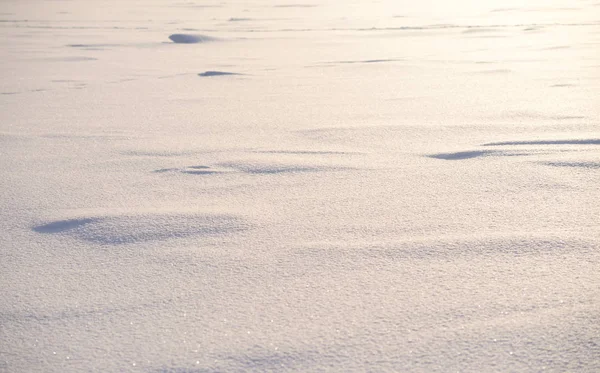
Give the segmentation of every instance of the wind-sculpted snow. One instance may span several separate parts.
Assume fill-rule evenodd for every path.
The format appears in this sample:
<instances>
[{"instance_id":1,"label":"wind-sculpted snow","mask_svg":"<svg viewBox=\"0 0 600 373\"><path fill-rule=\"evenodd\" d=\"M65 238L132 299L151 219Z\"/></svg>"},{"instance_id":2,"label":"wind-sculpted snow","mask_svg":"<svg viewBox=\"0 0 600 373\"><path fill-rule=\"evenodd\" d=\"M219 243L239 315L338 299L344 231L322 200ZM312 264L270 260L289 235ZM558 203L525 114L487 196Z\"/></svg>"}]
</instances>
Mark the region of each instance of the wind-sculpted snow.
<instances>
[{"instance_id":1,"label":"wind-sculpted snow","mask_svg":"<svg viewBox=\"0 0 600 373\"><path fill-rule=\"evenodd\" d=\"M79 227L92 223L96 222L100 219L94 218L83 218L79 219L75 219L63 220L57 221L34 227L33 230L39 233L59 233L76 229Z\"/></svg>"},{"instance_id":2,"label":"wind-sculpted snow","mask_svg":"<svg viewBox=\"0 0 600 373\"><path fill-rule=\"evenodd\" d=\"M171 173L176 172L185 174L196 175L208 175L226 173L232 172L236 172L237 170L229 168L223 167L215 167L199 165L200 166L190 166L183 168L169 168L159 169L152 171L155 173Z\"/></svg>"},{"instance_id":3,"label":"wind-sculpted snow","mask_svg":"<svg viewBox=\"0 0 600 373\"><path fill-rule=\"evenodd\" d=\"M593 170L600 169L600 162L596 162L590 161L589 162L583 161L576 161L572 162L566 161L552 161L550 162L542 162L542 164L555 167L577 168Z\"/></svg>"},{"instance_id":4,"label":"wind-sculpted snow","mask_svg":"<svg viewBox=\"0 0 600 373\"><path fill-rule=\"evenodd\" d=\"M196 166L189 166L182 168L166 168L154 170L153 173L171 173L175 172L193 175L207 175L233 173L242 173L254 175L289 174L312 172L340 171L346 169L345 167L317 166L295 164L268 164L267 163L223 163L213 166L198 165Z\"/></svg>"},{"instance_id":5,"label":"wind-sculpted snow","mask_svg":"<svg viewBox=\"0 0 600 373\"><path fill-rule=\"evenodd\" d=\"M82 1L2 0L0 8L0 279L0 372L136 372L153 373L246 372L600 372L600 214L599 191L600 169L600 70L598 6L594 1L391 1L256 0L251 2L212 0Z\"/></svg>"},{"instance_id":6,"label":"wind-sculpted snow","mask_svg":"<svg viewBox=\"0 0 600 373\"><path fill-rule=\"evenodd\" d=\"M598 258L598 245L592 240L566 236L517 234L505 235L491 234L441 238L424 238L393 242L318 244L290 248L264 262L261 267L262 280L286 285L263 294L263 303L252 306L256 317L265 321L265 326L244 331L249 346L241 351L220 350L209 357L201 357L186 364L167 365L150 370L156 372L287 371L323 371L332 364L353 371L368 371L374 359L378 359L384 371L443 371L447 366L437 369L438 359L467 350L484 350L493 352L494 365L503 370L522 365L517 361L505 357L518 352L538 365L574 347L576 351L572 356L580 361L591 358L598 350L594 345L588 350L575 348L581 343L590 343L598 329L595 325L589 333L556 317L574 312L580 315L592 310L594 306L586 302L573 310L564 305L573 294L561 292L562 301L555 297L549 299L537 292L557 285L560 276L569 272L581 257ZM286 341L286 335L275 332L283 319L301 323L288 327L301 334L313 333L317 336L308 343L299 345ZM360 327L353 333L345 332L336 312L351 312L358 307L360 311L352 321ZM485 367L491 358L477 355L450 364ZM273 309L271 302L291 292L292 304ZM523 333L521 338L511 338L506 324L518 324ZM540 324L554 319L556 329L550 334L539 329ZM587 263L582 265L581 276L586 279L593 277L593 265ZM364 348L364 340L376 341L381 348L375 352ZM550 347L544 351L532 350L529 345L544 344L543 338ZM400 310L407 301L415 296L417 300L408 311ZM399 328L404 338L397 339L389 333L392 328ZM220 319L223 324L236 323L230 314ZM565 361L557 364L565 369L578 364ZM322 338L323 331L336 332L334 337ZM555 262L566 256L573 256L561 264ZM453 336L452 340L438 337L447 333ZM529 280L524 284L518 279L526 275ZM428 308L429 302L436 302L435 310ZM400 315L409 315L410 320L402 320ZM307 294L317 302L303 299ZM479 320L482 315L486 315L486 321ZM264 332L272 326L276 330ZM246 270L252 272L252 263ZM264 339L265 345L256 342Z\"/></svg>"},{"instance_id":7,"label":"wind-sculpted snow","mask_svg":"<svg viewBox=\"0 0 600 373\"><path fill-rule=\"evenodd\" d=\"M385 63L401 61L400 59L370 59L368 60L355 60L337 61L327 62L324 64L370 64Z\"/></svg>"},{"instance_id":8,"label":"wind-sculpted snow","mask_svg":"<svg viewBox=\"0 0 600 373\"><path fill-rule=\"evenodd\" d=\"M173 34L168 37L173 43L182 44L194 44L210 42L218 40L216 38L204 35L190 34Z\"/></svg>"},{"instance_id":9,"label":"wind-sculpted snow","mask_svg":"<svg viewBox=\"0 0 600 373\"><path fill-rule=\"evenodd\" d=\"M508 146L531 145L600 145L600 139L576 139L570 140L533 140L513 141L495 142L483 144L483 146Z\"/></svg>"},{"instance_id":10,"label":"wind-sculpted snow","mask_svg":"<svg viewBox=\"0 0 600 373\"><path fill-rule=\"evenodd\" d=\"M260 174L264 175L275 174L297 173L310 172L316 172L328 169L307 165L279 164L250 163L225 163L224 166L227 166L248 174Z\"/></svg>"},{"instance_id":11,"label":"wind-sculpted snow","mask_svg":"<svg viewBox=\"0 0 600 373\"><path fill-rule=\"evenodd\" d=\"M56 221L36 226L32 229L39 233L63 235L90 242L106 245L118 245L139 243L151 241L158 241L195 236L209 236L227 234L242 230L246 227L242 220L232 216L206 215L170 214L158 213L160 214L145 214L89 217Z\"/></svg>"},{"instance_id":12,"label":"wind-sculpted snow","mask_svg":"<svg viewBox=\"0 0 600 373\"><path fill-rule=\"evenodd\" d=\"M448 160L459 160L483 157L496 157L521 156L551 154L558 154L565 151L559 148L565 146L582 145L576 150L585 151L591 151L598 150L594 147L587 147L590 145L600 145L600 139L574 139L570 140L531 140L513 141L493 142L481 144L484 147L515 147L519 150L479 150L432 154L428 157L439 159ZM588 162L546 162L545 164L551 165L570 164L583 166L587 164L590 167L594 167Z\"/></svg>"},{"instance_id":13,"label":"wind-sculpted snow","mask_svg":"<svg viewBox=\"0 0 600 373\"><path fill-rule=\"evenodd\" d=\"M460 151L462 152L446 153L441 153L430 155L429 157L438 159L449 160L460 160L488 156L495 155L499 154L494 152L488 151Z\"/></svg>"},{"instance_id":14,"label":"wind-sculpted snow","mask_svg":"<svg viewBox=\"0 0 600 373\"><path fill-rule=\"evenodd\" d=\"M205 72L197 74L202 77L225 76L237 75L241 75L242 74L232 72L216 71L207 71Z\"/></svg>"}]
</instances>

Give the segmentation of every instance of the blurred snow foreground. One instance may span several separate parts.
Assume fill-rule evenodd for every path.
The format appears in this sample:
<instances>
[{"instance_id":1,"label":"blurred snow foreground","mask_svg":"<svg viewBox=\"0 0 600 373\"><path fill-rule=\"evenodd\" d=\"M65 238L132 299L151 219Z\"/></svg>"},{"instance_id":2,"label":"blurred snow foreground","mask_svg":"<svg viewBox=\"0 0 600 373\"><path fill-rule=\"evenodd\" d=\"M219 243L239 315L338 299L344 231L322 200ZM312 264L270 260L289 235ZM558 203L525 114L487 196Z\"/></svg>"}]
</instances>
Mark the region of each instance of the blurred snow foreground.
<instances>
[{"instance_id":1,"label":"blurred snow foreground","mask_svg":"<svg viewBox=\"0 0 600 373\"><path fill-rule=\"evenodd\" d=\"M288 1L80 1L4 0L0 5L0 168L0 372L450 372L600 372L600 97L600 8L597 1L336 1L332 0Z\"/></svg>"}]
</instances>

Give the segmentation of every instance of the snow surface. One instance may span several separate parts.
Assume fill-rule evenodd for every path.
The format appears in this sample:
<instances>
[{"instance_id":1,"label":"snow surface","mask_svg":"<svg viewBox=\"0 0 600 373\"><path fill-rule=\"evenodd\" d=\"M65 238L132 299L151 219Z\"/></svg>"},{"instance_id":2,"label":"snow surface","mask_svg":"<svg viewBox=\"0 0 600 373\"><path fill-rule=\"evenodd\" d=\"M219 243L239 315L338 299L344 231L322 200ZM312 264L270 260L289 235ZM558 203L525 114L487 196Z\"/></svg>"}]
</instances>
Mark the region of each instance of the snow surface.
<instances>
[{"instance_id":1,"label":"snow surface","mask_svg":"<svg viewBox=\"0 0 600 373\"><path fill-rule=\"evenodd\" d=\"M597 0L491 1L191 0L65 1L3 0L0 4L0 193L0 372L8 372L432 372L600 372L600 4Z\"/></svg>"}]
</instances>

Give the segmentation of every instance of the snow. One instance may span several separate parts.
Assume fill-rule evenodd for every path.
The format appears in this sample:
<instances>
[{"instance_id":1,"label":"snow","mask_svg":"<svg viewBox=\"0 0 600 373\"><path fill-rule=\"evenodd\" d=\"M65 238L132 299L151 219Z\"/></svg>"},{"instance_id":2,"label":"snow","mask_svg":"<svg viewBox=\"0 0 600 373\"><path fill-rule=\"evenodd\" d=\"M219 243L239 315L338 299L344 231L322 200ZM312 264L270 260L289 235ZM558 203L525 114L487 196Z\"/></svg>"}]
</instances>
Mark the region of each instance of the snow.
<instances>
[{"instance_id":1,"label":"snow","mask_svg":"<svg viewBox=\"0 0 600 373\"><path fill-rule=\"evenodd\" d=\"M215 39L211 37L202 35L184 34L174 34L169 36L169 39L173 41L174 43L187 44L193 44L206 42L210 41L214 41Z\"/></svg>"},{"instance_id":2,"label":"snow","mask_svg":"<svg viewBox=\"0 0 600 373\"><path fill-rule=\"evenodd\" d=\"M411 372L600 372L600 98L600 8L596 1L353 1L175 1L171 0L83 1L4 0L0 6L0 191L0 372L264 372L268 371Z\"/></svg>"}]
</instances>

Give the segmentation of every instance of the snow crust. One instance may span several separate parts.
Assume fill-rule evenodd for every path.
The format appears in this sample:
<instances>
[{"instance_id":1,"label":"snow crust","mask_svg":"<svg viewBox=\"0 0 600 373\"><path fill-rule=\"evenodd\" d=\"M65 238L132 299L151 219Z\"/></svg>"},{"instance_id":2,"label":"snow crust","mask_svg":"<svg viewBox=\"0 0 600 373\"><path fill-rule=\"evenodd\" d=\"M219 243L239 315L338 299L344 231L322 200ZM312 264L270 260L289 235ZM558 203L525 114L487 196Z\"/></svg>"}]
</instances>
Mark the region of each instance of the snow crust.
<instances>
[{"instance_id":1,"label":"snow crust","mask_svg":"<svg viewBox=\"0 0 600 373\"><path fill-rule=\"evenodd\" d=\"M0 14L0 372L568 372L600 372L600 8L597 1L345 1L331 0L173 1L169 0L85 1L2 0Z\"/></svg>"}]
</instances>

